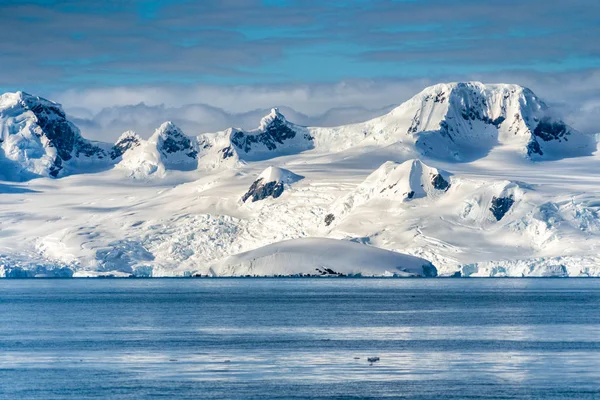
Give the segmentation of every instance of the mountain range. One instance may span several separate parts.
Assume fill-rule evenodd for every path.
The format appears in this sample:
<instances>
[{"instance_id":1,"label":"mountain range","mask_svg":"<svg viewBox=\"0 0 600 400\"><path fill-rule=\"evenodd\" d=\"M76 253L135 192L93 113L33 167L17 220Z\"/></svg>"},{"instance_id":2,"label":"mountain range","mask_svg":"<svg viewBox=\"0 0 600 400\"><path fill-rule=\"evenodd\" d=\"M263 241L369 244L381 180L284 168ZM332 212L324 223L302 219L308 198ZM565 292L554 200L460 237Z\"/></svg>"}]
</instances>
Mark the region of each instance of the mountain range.
<instances>
[{"instance_id":1,"label":"mountain range","mask_svg":"<svg viewBox=\"0 0 600 400\"><path fill-rule=\"evenodd\" d=\"M360 275L373 276L600 276L597 252L600 234L597 140L567 125L530 90L517 85L468 82L432 85L386 114L364 122L334 127L308 127L289 122L279 109L273 108L253 130L235 128L189 136L172 122L163 122L148 140L131 131L124 132L114 144L86 140L58 103L22 92L0 95L0 276L119 276Z\"/></svg>"}]
</instances>

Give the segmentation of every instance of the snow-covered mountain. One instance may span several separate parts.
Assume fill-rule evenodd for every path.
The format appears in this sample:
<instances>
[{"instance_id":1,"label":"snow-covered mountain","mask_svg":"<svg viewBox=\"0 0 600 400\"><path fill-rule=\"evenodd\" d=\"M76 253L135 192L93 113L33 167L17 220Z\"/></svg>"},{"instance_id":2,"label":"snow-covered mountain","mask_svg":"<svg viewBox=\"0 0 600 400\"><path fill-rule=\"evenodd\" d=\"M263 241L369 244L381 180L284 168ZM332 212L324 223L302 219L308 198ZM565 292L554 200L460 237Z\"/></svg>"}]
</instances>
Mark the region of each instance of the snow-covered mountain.
<instances>
[{"instance_id":1,"label":"snow-covered mountain","mask_svg":"<svg viewBox=\"0 0 600 400\"><path fill-rule=\"evenodd\" d=\"M90 142L82 137L78 128L67 120L65 113L59 104L22 92L6 93L0 96L0 147L2 152L0 156L0 175L6 179L22 180L32 176L43 176L58 177L71 169L107 159L106 146Z\"/></svg>"},{"instance_id":2,"label":"snow-covered mountain","mask_svg":"<svg viewBox=\"0 0 600 400\"><path fill-rule=\"evenodd\" d=\"M188 137L172 122L168 121L162 124L147 141L142 140L136 135L130 132L125 132L113 147L114 159L122 158L117 167L127 170L134 177L148 177L154 175L163 176L167 169L174 170L193 170L198 168L197 156L198 154L197 147L192 140Z\"/></svg>"},{"instance_id":3,"label":"snow-covered mountain","mask_svg":"<svg viewBox=\"0 0 600 400\"><path fill-rule=\"evenodd\" d=\"M225 167L229 168L238 167L246 163L270 159L276 157L300 153L314 148L313 139L310 135L308 128L288 122L278 109L274 108L270 113L262 118L258 128L248 131L237 128L230 128L221 132L198 135L200 164L204 167L213 168Z\"/></svg>"},{"instance_id":4,"label":"snow-covered mountain","mask_svg":"<svg viewBox=\"0 0 600 400\"><path fill-rule=\"evenodd\" d=\"M449 173L427 166L418 159L414 159L399 163L388 161L371 174L354 190L334 203L331 212L325 217L325 223L328 227L335 220L339 221L353 210L371 201L379 199L387 199L404 202L426 197L435 198L443 194L450 188Z\"/></svg>"},{"instance_id":5,"label":"snow-covered mountain","mask_svg":"<svg viewBox=\"0 0 600 400\"><path fill-rule=\"evenodd\" d=\"M132 275L143 276L204 275L361 275L562 276L600 276L600 180L595 172L600 166L596 140L562 123L532 91L515 85L488 85L472 82L435 85L426 89L387 114L365 122L330 128L300 126L289 121L276 108L263 118L255 130L234 128L189 137L171 122L163 123L148 140L128 130L113 145L84 140L56 103L21 93L2 95L0 103L1 144L0 181L0 276L65 276Z\"/></svg>"},{"instance_id":6,"label":"snow-covered mountain","mask_svg":"<svg viewBox=\"0 0 600 400\"><path fill-rule=\"evenodd\" d=\"M440 84L427 88L386 115L366 122L337 128L325 129L314 128L309 130L311 135L315 137L315 146L335 151L344 150L354 146L382 145L400 142L415 149L417 153L430 158L463 162L477 159L485 156L495 148L517 153L533 159L555 159L575 156L590 155L595 149L594 139L573 129L553 117L547 106L528 89L515 85L487 85L477 82L462 83Z\"/></svg>"},{"instance_id":7,"label":"snow-covered mountain","mask_svg":"<svg viewBox=\"0 0 600 400\"><path fill-rule=\"evenodd\" d=\"M111 149L110 156L113 161L122 157L124 153L131 149L134 149L142 144L142 139L136 132L129 130L123 133L117 140Z\"/></svg>"},{"instance_id":8,"label":"snow-covered mountain","mask_svg":"<svg viewBox=\"0 0 600 400\"><path fill-rule=\"evenodd\" d=\"M285 188L303 178L303 177L295 174L288 170L276 167L270 166L261 173L242 197L242 202L250 201L255 202L269 197L278 198L283 193Z\"/></svg>"}]
</instances>

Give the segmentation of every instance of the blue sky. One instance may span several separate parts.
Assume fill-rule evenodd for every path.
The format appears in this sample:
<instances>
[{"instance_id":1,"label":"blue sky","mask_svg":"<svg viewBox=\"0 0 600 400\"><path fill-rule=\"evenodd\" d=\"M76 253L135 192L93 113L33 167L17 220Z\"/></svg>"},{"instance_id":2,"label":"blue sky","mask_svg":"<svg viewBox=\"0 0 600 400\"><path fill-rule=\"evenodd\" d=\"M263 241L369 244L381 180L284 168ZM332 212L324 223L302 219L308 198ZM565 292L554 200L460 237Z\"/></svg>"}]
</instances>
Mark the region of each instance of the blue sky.
<instances>
[{"instance_id":1,"label":"blue sky","mask_svg":"<svg viewBox=\"0 0 600 400\"><path fill-rule=\"evenodd\" d=\"M377 108L404 101L425 86L442 81L476 80L524 84L552 103L579 101L575 109L600 110L597 93L600 89L600 0L295 0L106 0L102 2L83 0L0 0L0 91L24 90L60 101L68 108L96 112L105 107L142 103L180 107L186 104L204 103L231 112L242 112L272 105L287 105L307 114L323 113L330 108L355 106Z\"/></svg>"},{"instance_id":2,"label":"blue sky","mask_svg":"<svg viewBox=\"0 0 600 400\"><path fill-rule=\"evenodd\" d=\"M0 87L10 89L26 87L30 90L60 89L123 85L180 84L215 84L230 85L329 82L356 79L400 79L462 76L471 74L516 71L558 73L600 68L600 2L593 0L546 1L532 0L473 1L469 0L208 0L200 1L178 0L109 0L102 2L79 0L2 0L0 7L0 53L2 57Z\"/></svg>"}]
</instances>

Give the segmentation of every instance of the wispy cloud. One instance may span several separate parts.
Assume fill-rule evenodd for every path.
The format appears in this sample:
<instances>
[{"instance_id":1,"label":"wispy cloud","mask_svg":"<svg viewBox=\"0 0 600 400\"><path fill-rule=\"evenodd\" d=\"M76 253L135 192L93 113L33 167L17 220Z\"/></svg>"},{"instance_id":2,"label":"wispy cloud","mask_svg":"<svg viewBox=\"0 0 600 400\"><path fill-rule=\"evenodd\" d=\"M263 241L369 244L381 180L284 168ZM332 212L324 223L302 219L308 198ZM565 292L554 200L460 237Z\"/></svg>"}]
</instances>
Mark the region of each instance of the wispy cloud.
<instances>
[{"instance_id":1,"label":"wispy cloud","mask_svg":"<svg viewBox=\"0 0 600 400\"><path fill-rule=\"evenodd\" d=\"M570 72L600 67L600 50L598 46L600 5L597 0L521 1L428 0L414 1L372 0L307 0L271 1L259 0L147 1L125 0L100 3L83 0L4 0L0 6L0 87L7 89L25 88L31 91L41 91L108 86L176 84L250 85L255 84L332 82L355 79L401 79L429 77L435 79L454 74L493 72L498 73L514 70L533 72Z\"/></svg>"},{"instance_id":2,"label":"wispy cloud","mask_svg":"<svg viewBox=\"0 0 600 400\"><path fill-rule=\"evenodd\" d=\"M183 86L174 85L160 86L115 87L58 92L50 97L62 103L80 126L85 134L96 139L112 140L125 130L134 129L146 137L163 121L172 120L181 126L188 134L217 131L233 126L249 129L257 126L259 120L272 106L280 107L289 120L299 124L329 126L362 121L385 113L392 107L407 100L427 86L438 82L431 79L411 79L407 80L357 80L328 84L217 86L205 85ZM447 77L443 81L464 80L479 80L490 83L506 82L517 83L532 89L552 107L567 122L582 131L590 133L600 132L600 71L590 70L575 73L547 74L514 72Z\"/></svg>"}]
</instances>

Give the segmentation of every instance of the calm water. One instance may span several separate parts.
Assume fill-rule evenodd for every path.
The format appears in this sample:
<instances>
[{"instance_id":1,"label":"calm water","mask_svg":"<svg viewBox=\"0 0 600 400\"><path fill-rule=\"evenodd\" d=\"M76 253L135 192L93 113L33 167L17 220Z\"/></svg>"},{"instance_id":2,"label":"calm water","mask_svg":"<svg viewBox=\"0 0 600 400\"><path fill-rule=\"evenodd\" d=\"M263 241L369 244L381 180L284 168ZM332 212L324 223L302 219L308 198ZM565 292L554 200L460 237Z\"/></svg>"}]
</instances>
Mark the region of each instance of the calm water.
<instances>
[{"instance_id":1,"label":"calm water","mask_svg":"<svg viewBox=\"0 0 600 400\"><path fill-rule=\"evenodd\" d=\"M456 279L416 280L282 279L164 280L0 280L0 399L209 398L384 398L453 399L476 398L587 399L600 398L600 279L504 279L482 280ZM379 356L380 361L370 365L366 357Z\"/></svg>"}]
</instances>

